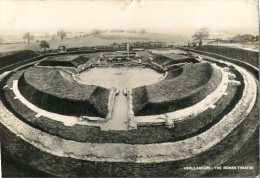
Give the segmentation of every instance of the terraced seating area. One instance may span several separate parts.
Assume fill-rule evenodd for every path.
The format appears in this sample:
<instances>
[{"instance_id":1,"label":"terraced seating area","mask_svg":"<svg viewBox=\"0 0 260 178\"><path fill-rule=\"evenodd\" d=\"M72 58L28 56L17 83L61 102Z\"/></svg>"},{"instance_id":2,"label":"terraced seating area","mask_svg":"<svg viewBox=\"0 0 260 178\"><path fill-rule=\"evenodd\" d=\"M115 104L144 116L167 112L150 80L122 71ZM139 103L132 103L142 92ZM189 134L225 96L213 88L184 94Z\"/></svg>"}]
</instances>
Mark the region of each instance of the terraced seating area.
<instances>
[{"instance_id":1,"label":"terraced seating area","mask_svg":"<svg viewBox=\"0 0 260 178\"><path fill-rule=\"evenodd\" d=\"M152 85L138 87L133 89L133 110L136 115L147 115L160 114L170 112L190 106L198 102L204 98L216 88L221 80L221 72L213 67L208 63L201 63L197 64L189 64L184 67L182 74L175 78L162 81Z\"/></svg>"},{"instance_id":2,"label":"terraced seating area","mask_svg":"<svg viewBox=\"0 0 260 178\"><path fill-rule=\"evenodd\" d=\"M108 112L107 106L109 95L109 90L105 88L92 85L83 85L71 80L64 78L61 73L58 69L39 68L32 67L24 71L24 72L19 79L18 86L20 91L23 96L33 104L43 109L56 113L75 116L80 116L84 115L105 117ZM44 80L44 84L42 83Z\"/></svg>"}]
</instances>

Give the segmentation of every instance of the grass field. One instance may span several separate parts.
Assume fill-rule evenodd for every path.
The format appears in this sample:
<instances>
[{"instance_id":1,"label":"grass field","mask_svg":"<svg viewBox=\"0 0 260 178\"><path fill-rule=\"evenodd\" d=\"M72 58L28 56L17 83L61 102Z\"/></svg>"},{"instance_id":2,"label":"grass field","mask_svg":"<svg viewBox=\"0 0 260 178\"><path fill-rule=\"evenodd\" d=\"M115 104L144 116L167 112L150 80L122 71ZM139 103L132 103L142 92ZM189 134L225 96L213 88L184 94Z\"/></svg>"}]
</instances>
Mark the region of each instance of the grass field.
<instances>
[{"instance_id":1,"label":"grass field","mask_svg":"<svg viewBox=\"0 0 260 178\"><path fill-rule=\"evenodd\" d=\"M52 49L56 49L59 45L64 45L70 47L79 47L90 46L107 45L115 43L134 42L140 41L141 42L157 41L162 42L187 42L190 40L189 37L177 35L158 34L154 33L147 33L142 35L138 33L133 34L129 33L116 33L110 34L105 33L107 34L102 34L99 36L80 37L76 38L77 37L71 38L65 38L63 42L58 38L54 40L47 40L50 45L51 50ZM39 42L33 41L30 44L24 43L0 44L0 53L4 53L12 51L23 50L29 50L42 51L39 46Z\"/></svg>"}]
</instances>

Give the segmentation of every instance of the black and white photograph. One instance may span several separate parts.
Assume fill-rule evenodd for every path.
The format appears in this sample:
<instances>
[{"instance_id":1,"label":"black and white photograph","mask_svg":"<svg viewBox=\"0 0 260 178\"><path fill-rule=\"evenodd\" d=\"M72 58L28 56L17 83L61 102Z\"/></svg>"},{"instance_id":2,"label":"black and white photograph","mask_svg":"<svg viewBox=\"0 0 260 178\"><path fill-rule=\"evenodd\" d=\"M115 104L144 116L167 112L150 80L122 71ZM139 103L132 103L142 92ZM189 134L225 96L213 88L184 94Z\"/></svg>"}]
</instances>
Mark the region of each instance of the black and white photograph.
<instances>
[{"instance_id":1,"label":"black and white photograph","mask_svg":"<svg viewBox=\"0 0 260 178\"><path fill-rule=\"evenodd\" d=\"M0 177L259 177L259 13L259 0L74 0L0 0L0 140L1 148Z\"/></svg>"}]
</instances>

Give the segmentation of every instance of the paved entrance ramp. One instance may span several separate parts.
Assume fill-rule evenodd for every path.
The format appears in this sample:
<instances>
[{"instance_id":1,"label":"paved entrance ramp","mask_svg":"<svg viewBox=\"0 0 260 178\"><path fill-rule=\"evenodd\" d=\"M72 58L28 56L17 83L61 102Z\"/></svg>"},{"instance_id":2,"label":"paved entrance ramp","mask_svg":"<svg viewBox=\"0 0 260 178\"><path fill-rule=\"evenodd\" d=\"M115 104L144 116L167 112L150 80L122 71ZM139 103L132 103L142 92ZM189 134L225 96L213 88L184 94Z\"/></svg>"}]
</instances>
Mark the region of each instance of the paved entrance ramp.
<instances>
[{"instance_id":1,"label":"paved entrance ramp","mask_svg":"<svg viewBox=\"0 0 260 178\"><path fill-rule=\"evenodd\" d=\"M108 121L102 126L101 127L102 130L128 130L127 119L127 113L128 107L127 98L123 93L121 89L119 93L116 97L115 100L115 102L113 108L112 115L112 119Z\"/></svg>"}]
</instances>

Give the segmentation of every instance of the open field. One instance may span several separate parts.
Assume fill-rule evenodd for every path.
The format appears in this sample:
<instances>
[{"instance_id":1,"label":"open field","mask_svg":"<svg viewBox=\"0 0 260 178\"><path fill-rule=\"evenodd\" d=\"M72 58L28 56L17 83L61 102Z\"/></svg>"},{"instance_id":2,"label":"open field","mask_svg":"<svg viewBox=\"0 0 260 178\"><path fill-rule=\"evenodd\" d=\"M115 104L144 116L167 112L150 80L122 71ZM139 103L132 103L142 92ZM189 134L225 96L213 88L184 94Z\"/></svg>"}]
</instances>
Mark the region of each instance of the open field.
<instances>
[{"instance_id":1,"label":"open field","mask_svg":"<svg viewBox=\"0 0 260 178\"><path fill-rule=\"evenodd\" d=\"M134 34L127 33L125 34L105 34L107 33L96 36L83 37L71 38L65 38L63 42L61 40L57 38L54 40L47 40L50 45L51 50L52 49L56 49L59 45L64 45L70 47L81 47L90 46L107 45L115 43L136 42L147 42L151 41L172 42L172 41L179 42L187 42L191 39L189 37L178 35L157 34L155 33L146 33L142 35L138 33ZM32 41L30 44L25 43L9 44L0 44L0 53L4 53L12 51L25 50L29 50L42 51L39 46L39 42Z\"/></svg>"}]
</instances>

